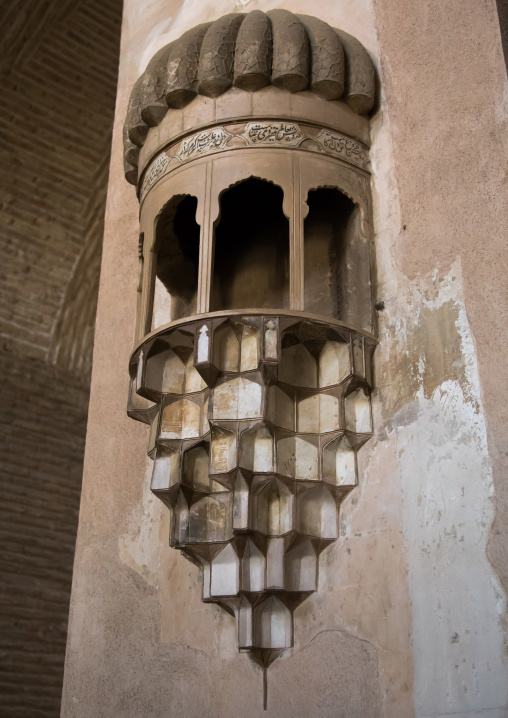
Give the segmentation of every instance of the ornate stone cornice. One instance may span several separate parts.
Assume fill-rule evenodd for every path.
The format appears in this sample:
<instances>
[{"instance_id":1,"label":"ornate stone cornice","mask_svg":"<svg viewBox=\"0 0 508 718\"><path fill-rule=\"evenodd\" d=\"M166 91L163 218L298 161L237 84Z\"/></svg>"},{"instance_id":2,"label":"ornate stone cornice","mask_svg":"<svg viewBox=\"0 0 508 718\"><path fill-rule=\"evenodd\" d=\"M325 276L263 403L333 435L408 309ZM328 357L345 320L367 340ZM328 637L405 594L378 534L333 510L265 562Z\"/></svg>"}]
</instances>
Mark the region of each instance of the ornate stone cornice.
<instances>
[{"instance_id":1,"label":"ornate stone cornice","mask_svg":"<svg viewBox=\"0 0 508 718\"><path fill-rule=\"evenodd\" d=\"M230 128L221 126L206 129L191 135L172 145L162 152L148 165L141 188L140 201L144 199L151 188L155 186L160 179L187 162L196 158L229 150L261 147L301 149L319 154L324 153L342 160L365 171L369 171L368 149L361 143L340 133L323 130L317 132L315 128L303 126L296 123L281 121L271 122L250 122Z\"/></svg>"}]
</instances>

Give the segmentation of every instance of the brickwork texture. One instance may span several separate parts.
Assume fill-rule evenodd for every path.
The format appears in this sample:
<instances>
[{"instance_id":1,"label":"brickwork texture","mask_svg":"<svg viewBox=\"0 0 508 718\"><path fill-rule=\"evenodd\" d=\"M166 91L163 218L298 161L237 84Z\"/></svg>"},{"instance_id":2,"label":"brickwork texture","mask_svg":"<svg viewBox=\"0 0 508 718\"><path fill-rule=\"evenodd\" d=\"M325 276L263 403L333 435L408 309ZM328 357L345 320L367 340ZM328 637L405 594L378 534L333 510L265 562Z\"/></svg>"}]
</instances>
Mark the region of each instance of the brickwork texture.
<instances>
[{"instance_id":1,"label":"brickwork texture","mask_svg":"<svg viewBox=\"0 0 508 718\"><path fill-rule=\"evenodd\" d=\"M0 165L0 365L2 374L0 405L0 532L3 548L0 557L0 715L8 717L59 716L74 549L78 517L106 191L118 65L122 0L5 0L0 3L0 67L2 86Z\"/></svg>"}]
</instances>

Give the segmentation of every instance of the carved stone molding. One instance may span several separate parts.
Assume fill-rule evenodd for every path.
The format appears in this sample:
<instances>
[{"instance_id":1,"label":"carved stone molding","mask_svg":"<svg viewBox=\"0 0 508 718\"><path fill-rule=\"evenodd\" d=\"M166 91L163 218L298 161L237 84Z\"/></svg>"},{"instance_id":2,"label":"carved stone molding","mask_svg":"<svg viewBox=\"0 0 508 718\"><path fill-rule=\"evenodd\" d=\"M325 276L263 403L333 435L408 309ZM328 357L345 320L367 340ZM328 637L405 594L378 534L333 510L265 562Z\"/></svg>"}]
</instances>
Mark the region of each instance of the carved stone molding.
<instances>
[{"instance_id":1,"label":"carved stone molding","mask_svg":"<svg viewBox=\"0 0 508 718\"><path fill-rule=\"evenodd\" d=\"M338 156L342 159L363 169L368 171L369 163L369 159L367 151L363 149L359 142L345 136L325 130L321 130L315 139L323 148L327 153Z\"/></svg>"},{"instance_id":2,"label":"carved stone molding","mask_svg":"<svg viewBox=\"0 0 508 718\"><path fill-rule=\"evenodd\" d=\"M357 39L317 18L304 15L296 15L283 8L266 13L256 10L249 13L230 13L212 22L196 26L156 53L134 85L130 97L124 131L124 152L126 179L137 184L138 155L135 149L143 147L151 128L160 124L168 113L178 113L200 96L214 99L222 96L233 87L246 95L254 94L270 85L286 93L295 94L306 91L329 104L344 104L356 115L367 115L373 107L375 92L375 75L373 63L364 47ZM245 101L238 98L236 117L242 116L240 108Z\"/></svg>"},{"instance_id":3,"label":"carved stone molding","mask_svg":"<svg viewBox=\"0 0 508 718\"><path fill-rule=\"evenodd\" d=\"M182 163L213 151L219 151L225 149L229 141L233 137L222 127L218 127L200 132L182 141L176 156Z\"/></svg>"},{"instance_id":4,"label":"carved stone molding","mask_svg":"<svg viewBox=\"0 0 508 718\"><path fill-rule=\"evenodd\" d=\"M140 195L140 200L144 199L148 191L164 176L183 164L199 157L228 150L263 147L284 148L296 149L316 153L323 153L335 157L368 173L370 164L367 148L356 140L341 134L322 129L317 134L314 128L290 122L274 121L272 122L250 122L242 125L226 126L219 126L196 133L176 143L157 156L147 168ZM179 162L173 162L173 157Z\"/></svg>"},{"instance_id":5,"label":"carved stone molding","mask_svg":"<svg viewBox=\"0 0 508 718\"><path fill-rule=\"evenodd\" d=\"M244 131L241 136L245 138L247 145L263 146L270 145L274 145L290 147L297 147L304 141L305 137L298 125L294 123L276 122L253 122L247 124Z\"/></svg>"},{"instance_id":6,"label":"carved stone molding","mask_svg":"<svg viewBox=\"0 0 508 718\"><path fill-rule=\"evenodd\" d=\"M145 176L142 192L146 193L160 178L166 174L169 165L173 158L169 156L164 152L159 155L149 167Z\"/></svg>"}]
</instances>

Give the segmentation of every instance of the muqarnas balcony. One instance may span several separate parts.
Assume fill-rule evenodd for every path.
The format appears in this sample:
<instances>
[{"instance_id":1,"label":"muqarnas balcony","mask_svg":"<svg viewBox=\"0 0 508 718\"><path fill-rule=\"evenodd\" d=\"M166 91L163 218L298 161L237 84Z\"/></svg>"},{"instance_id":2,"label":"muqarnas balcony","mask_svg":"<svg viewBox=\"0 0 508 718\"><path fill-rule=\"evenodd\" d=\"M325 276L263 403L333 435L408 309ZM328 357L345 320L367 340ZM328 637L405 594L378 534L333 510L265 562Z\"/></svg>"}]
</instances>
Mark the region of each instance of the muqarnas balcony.
<instances>
[{"instance_id":1,"label":"muqarnas balcony","mask_svg":"<svg viewBox=\"0 0 508 718\"><path fill-rule=\"evenodd\" d=\"M357 40L317 19L281 11L232 14L191 30L157 53L133 89L125 129L126 177L136 185L141 205L140 274L136 340L130 366L129 415L150 425L149 456L153 459L152 490L166 505L171 515L170 543L203 571L203 601L215 602L237 619L238 647L265 668L293 643L293 611L318 585L319 555L338 535L338 512L342 501L358 483L357 452L372 434L373 355L376 343L373 280L368 114L374 99L374 72L369 56Z\"/></svg>"}]
</instances>

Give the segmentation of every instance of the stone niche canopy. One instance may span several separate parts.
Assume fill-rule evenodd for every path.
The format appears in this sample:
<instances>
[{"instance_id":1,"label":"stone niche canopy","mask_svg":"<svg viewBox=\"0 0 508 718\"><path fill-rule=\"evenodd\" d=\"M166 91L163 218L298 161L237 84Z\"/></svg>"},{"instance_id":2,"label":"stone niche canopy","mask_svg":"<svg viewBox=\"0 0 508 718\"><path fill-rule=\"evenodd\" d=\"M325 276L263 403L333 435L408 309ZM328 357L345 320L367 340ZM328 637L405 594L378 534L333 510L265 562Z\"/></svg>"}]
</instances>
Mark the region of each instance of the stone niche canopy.
<instances>
[{"instance_id":1,"label":"stone niche canopy","mask_svg":"<svg viewBox=\"0 0 508 718\"><path fill-rule=\"evenodd\" d=\"M319 556L338 536L338 511L343 500L359 484L357 454L372 435L373 354L377 341L375 320L368 119L374 101L375 79L372 61L359 41L317 19L280 10L257 12L229 15L191 29L156 54L132 90L125 126L126 179L137 186L140 207L139 276L136 339L130 363L129 416L150 426L148 453L153 462L152 491L166 504L171 516L170 543L203 572L203 601L216 603L236 618L238 647L264 668L293 645L295 608L318 588Z\"/></svg>"},{"instance_id":2,"label":"stone niche canopy","mask_svg":"<svg viewBox=\"0 0 508 718\"><path fill-rule=\"evenodd\" d=\"M314 106L311 116L321 113L333 127L333 109L324 107L324 103L343 104L358 116L367 115L373 108L375 92L375 75L372 61L364 47L357 39L317 18L293 13L280 9L264 13L256 9L248 14L234 13L225 15L213 22L201 24L187 31L178 39L160 49L154 56L132 89L124 130L124 163L126 179L136 186L138 179L139 155L151 128L158 126L168 115L182 110L200 98L215 100L235 89L253 94L269 87L291 94L314 93ZM273 93L258 108L260 115L299 116L305 109ZM217 103L204 100L194 114L195 126L212 119ZM245 97L240 99L237 94L237 115L257 116L256 107L247 109ZM188 112L182 127L184 132L193 113ZM178 127L177 119L172 126Z\"/></svg>"}]
</instances>

